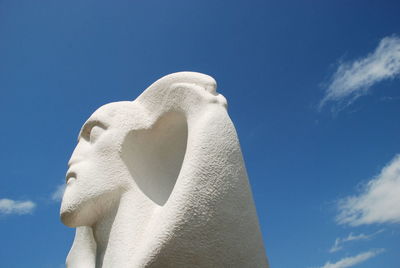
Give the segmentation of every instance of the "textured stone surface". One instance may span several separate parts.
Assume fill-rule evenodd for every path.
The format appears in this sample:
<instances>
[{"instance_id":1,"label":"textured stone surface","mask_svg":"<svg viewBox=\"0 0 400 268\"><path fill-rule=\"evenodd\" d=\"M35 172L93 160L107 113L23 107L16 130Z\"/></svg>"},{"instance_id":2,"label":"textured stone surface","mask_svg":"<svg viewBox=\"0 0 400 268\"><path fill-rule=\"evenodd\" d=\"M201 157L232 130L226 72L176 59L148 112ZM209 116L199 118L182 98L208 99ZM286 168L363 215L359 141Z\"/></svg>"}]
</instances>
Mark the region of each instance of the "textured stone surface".
<instances>
[{"instance_id":1,"label":"textured stone surface","mask_svg":"<svg viewBox=\"0 0 400 268\"><path fill-rule=\"evenodd\" d=\"M71 157L67 174L67 185L61 205L61 219L66 226L77 227L74 243L67 258L67 268L84 267L163 267L268 267L258 221L236 132L226 110L226 99L216 92L216 81L203 73L182 72L165 76L146 89L136 100L112 103L103 106L93 113L82 128L77 145Z\"/></svg>"}]
</instances>

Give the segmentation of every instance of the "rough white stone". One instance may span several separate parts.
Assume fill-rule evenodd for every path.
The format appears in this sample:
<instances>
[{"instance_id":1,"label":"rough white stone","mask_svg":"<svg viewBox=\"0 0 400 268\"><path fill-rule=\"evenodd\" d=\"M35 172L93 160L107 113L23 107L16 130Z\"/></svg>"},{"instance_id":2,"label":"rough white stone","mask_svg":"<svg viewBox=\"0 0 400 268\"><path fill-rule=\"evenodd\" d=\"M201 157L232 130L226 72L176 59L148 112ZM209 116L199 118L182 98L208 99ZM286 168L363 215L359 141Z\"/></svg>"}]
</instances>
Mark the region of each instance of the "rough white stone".
<instances>
[{"instance_id":1,"label":"rough white stone","mask_svg":"<svg viewBox=\"0 0 400 268\"><path fill-rule=\"evenodd\" d=\"M61 205L61 219L66 226L77 227L75 239L67 258L67 268L114 267L120 268L133 267L185 268L190 267L268 267L267 260L249 185L236 132L226 110L226 99L216 92L216 83L214 79L204 74L189 72L180 72L163 77L146 89L136 100L112 103L100 107L87 121L82 128L77 145L71 157L67 174L67 185Z\"/></svg>"}]
</instances>

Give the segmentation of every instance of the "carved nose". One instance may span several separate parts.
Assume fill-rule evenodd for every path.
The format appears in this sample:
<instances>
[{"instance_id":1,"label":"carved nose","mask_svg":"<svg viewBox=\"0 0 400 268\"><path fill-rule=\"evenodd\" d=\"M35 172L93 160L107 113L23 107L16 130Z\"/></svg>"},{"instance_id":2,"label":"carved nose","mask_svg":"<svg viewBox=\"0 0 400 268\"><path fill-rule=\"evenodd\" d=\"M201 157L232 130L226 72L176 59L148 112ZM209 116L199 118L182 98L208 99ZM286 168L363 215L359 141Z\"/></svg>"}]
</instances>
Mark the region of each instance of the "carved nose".
<instances>
[{"instance_id":1,"label":"carved nose","mask_svg":"<svg viewBox=\"0 0 400 268\"><path fill-rule=\"evenodd\" d=\"M76 157L71 157L71 158L68 162L68 167L70 167L75 164L79 162L80 162L80 158Z\"/></svg>"},{"instance_id":2,"label":"carved nose","mask_svg":"<svg viewBox=\"0 0 400 268\"><path fill-rule=\"evenodd\" d=\"M82 145L79 142L78 144L73 151L69 161L68 162L68 167L70 167L75 164L81 161L82 159L82 157L81 157L83 154L84 153Z\"/></svg>"}]
</instances>

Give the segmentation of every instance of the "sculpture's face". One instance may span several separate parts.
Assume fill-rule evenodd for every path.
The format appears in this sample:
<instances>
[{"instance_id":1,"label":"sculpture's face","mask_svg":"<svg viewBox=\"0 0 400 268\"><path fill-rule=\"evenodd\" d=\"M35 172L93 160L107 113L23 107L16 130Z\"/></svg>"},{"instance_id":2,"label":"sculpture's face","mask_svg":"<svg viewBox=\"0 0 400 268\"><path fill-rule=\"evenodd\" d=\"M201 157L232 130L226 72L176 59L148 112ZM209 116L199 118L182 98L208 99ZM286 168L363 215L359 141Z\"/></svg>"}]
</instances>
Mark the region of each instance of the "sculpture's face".
<instances>
[{"instance_id":1,"label":"sculpture's face","mask_svg":"<svg viewBox=\"0 0 400 268\"><path fill-rule=\"evenodd\" d=\"M120 102L108 104L98 109L87 121L82 128L78 138L78 143L74 151L68 164L69 168L67 172L66 179L67 186L63 198L60 212L63 223L69 226L74 227L84 225L92 225L117 201L127 184L125 172L126 171L120 157L121 145L125 136L129 131L129 126L125 124L126 118L134 112L136 106L131 102ZM133 119L129 117L129 122Z\"/></svg>"}]
</instances>

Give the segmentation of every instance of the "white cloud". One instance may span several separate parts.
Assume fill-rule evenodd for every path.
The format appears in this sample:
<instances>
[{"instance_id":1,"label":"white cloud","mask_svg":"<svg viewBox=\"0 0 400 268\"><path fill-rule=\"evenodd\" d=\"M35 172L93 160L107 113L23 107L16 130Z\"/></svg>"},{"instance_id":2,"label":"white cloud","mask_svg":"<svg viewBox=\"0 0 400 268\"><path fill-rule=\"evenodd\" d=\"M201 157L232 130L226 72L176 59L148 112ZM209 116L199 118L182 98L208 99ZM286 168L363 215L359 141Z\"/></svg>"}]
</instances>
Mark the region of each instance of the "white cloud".
<instances>
[{"instance_id":1,"label":"white cloud","mask_svg":"<svg viewBox=\"0 0 400 268\"><path fill-rule=\"evenodd\" d=\"M342 238L338 238L336 239L334 244L329 251L331 253L337 252L343 248L343 244L351 241L364 240L368 240L380 233L384 231L382 230L380 230L372 234L368 234L368 235L362 233L357 235L355 235L352 233L351 233L346 237Z\"/></svg>"},{"instance_id":2,"label":"white cloud","mask_svg":"<svg viewBox=\"0 0 400 268\"><path fill-rule=\"evenodd\" d=\"M373 53L371 53L365 57L351 62L347 62L340 64L337 70L332 77L330 83L320 104L320 109L327 101L338 101L347 100L349 104L358 97L367 93L371 86L376 83L386 79L391 79L400 76L400 38L396 36L390 36L382 39Z\"/></svg>"},{"instance_id":3,"label":"white cloud","mask_svg":"<svg viewBox=\"0 0 400 268\"><path fill-rule=\"evenodd\" d=\"M62 198L66 187L66 184L64 183L60 185L59 185L56 190L52 193L52 197L51 195L52 200L57 201L61 201Z\"/></svg>"},{"instance_id":4,"label":"white cloud","mask_svg":"<svg viewBox=\"0 0 400 268\"><path fill-rule=\"evenodd\" d=\"M400 155L396 155L388 165L384 167L379 175L367 183L359 195L348 197L339 201L338 205L339 213L336 219L339 224L348 224L352 226L357 226L365 224L382 223L400 223Z\"/></svg>"},{"instance_id":5,"label":"white cloud","mask_svg":"<svg viewBox=\"0 0 400 268\"><path fill-rule=\"evenodd\" d=\"M32 213L36 205L34 202L27 200L29 201L16 201L9 199L0 199L0 214L28 214Z\"/></svg>"},{"instance_id":6,"label":"white cloud","mask_svg":"<svg viewBox=\"0 0 400 268\"><path fill-rule=\"evenodd\" d=\"M367 260L376 256L384 251L383 249L378 249L380 250L372 250L358 254L358 255L350 257L346 257L334 263L329 262L329 261L319 268L344 268L351 267L366 261Z\"/></svg>"}]
</instances>

